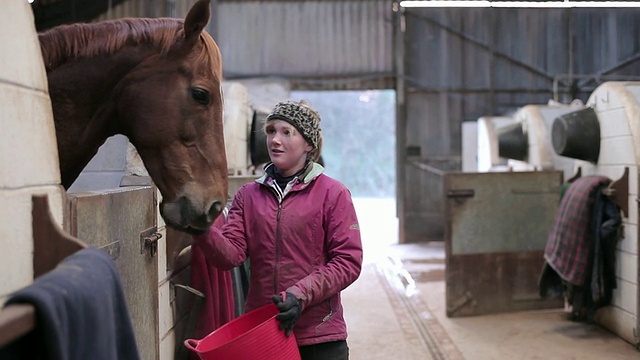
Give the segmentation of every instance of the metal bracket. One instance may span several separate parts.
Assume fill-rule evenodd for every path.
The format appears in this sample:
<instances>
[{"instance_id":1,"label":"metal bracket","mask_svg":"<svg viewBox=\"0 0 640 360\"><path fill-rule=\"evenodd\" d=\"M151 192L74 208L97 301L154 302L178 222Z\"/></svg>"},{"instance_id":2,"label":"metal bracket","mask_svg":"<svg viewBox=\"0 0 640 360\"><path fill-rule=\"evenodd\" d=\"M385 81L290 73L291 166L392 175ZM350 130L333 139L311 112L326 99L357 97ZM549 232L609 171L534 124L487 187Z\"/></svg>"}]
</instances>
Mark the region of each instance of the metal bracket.
<instances>
[{"instance_id":1,"label":"metal bracket","mask_svg":"<svg viewBox=\"0 0 640 360\"><path fill-rule=\"evenodd\" d=\"M463 296L459 298L452 304L451 308L447 308L447 312L448 316L450 316L454 314L459 310L469 305L474 306L476 306L476 302L471 292L467 290Z\"/></svg>"},{"instance_id":2,"label":"metal bracket","mask_svg":"<svg viewBox=\"0 0 640 360\"><path fill-rule=\"evenodd\" d=\"M140 233L140 253L143 254L147 251L150 257L154 257L157 252L157 243L160 238L162 238L162 234L157 232L157 227L152 227Z\"/></svg>"}]
</instances>

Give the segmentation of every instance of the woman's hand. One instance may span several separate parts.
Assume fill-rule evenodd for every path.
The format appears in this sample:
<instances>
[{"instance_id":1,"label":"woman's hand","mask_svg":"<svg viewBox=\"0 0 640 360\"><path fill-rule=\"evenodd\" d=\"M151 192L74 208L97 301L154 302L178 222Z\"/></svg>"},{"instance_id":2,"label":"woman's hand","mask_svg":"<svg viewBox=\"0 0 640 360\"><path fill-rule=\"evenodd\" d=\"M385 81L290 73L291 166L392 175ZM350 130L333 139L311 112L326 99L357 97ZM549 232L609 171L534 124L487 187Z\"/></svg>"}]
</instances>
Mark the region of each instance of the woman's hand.
<instances>
[{"instance_id":1,"label":"woman's hand","mask_svg":"<svg viewBox=\"0 0 640 360\"><path fill-rule=\"evenodd\" d=\"M289 337L292 330L301 313L301 308L299 300L290 292L285 292L283 297L279 295L273 295L272 299L280 313L275 318L280 321L279 329L284 330L287 337Z\"/></svg>"}]
</instances>

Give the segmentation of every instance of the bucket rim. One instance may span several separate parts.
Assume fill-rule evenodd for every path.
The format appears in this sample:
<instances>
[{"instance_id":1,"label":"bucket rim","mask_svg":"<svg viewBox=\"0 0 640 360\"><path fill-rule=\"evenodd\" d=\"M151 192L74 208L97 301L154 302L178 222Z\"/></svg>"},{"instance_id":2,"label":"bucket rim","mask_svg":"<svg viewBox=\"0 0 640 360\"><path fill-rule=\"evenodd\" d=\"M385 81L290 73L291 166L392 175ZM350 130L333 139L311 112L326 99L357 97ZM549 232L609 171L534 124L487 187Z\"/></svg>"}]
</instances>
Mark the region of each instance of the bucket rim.
<instances>
[{"instance_id":1,"label":"bucket rim","mask_svg":"<svg viewBox=\"0 0 640 360\"><path fill-rule=\"evenodd\" d=\"M193 351L199 354L210 352L208 351L223 349L228 346L234 345L233 343L249 335L268 324L268 322L273 321L278 313L277 308L275 304L268 304L250 311L228 322L210 333L201 339L187 339L184 341L184 345ZM204 350L198 348L206 339L214 336L232 325L253 314L254 315L258 312L274 311L274 314L249 330L236 337L231 341L216 347ZM196 342L196 346L193 346L192 342ZM291 338L295 335L291 334Z\"/></svg>"}]
</instances>

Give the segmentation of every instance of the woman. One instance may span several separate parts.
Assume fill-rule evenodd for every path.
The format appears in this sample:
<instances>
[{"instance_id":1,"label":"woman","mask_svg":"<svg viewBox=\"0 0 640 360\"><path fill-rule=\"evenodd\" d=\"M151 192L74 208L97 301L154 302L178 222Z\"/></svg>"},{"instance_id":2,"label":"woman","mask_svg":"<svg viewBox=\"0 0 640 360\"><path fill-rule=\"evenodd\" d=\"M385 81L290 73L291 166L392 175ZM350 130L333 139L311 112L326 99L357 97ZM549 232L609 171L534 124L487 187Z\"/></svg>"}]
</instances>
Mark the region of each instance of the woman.
<instances>
[{"instance_id":1,"label":"woman","mask_svg":"<svg viewBox=\"0 0 640 360\"><path fill-rule=\"evenodd\" d=\"M253 182L245 185L237 191L228 214L228 221L220 230L212 226L206 234L195 236L195 241L206 248L209 259L222 269L229 269L244 262L245 258L250 257L251 275L245 307L247 312L275 301L280 312L276 317L288 337L293 330L303 360L316 359L339 360L348 358L347 331L342 308L340 292L355 281L360 274L362 262L362 249L359 226L349 190L342 184L323 173L323 167L312 160L318 158L322 140L319 115L305 100L298 102L286 101L277 104L266 119L264 127L270 161L265 167L265 175Z\"/></svg>"}]
</instances>

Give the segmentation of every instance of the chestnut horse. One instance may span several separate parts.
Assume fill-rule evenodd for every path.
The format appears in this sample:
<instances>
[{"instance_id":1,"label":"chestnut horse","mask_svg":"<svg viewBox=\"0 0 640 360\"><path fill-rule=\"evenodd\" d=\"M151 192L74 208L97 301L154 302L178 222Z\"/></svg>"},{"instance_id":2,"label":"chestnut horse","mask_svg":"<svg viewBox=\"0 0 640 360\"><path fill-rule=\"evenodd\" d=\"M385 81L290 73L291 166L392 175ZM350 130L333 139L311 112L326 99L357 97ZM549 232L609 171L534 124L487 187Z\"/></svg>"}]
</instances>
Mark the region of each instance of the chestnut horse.
<instances>
[{"instance_id":1,"label":"chestnut horse","mask_svg":"<svg viewBox=\"0 0 640 360\"><path fill-rule=\"evenodd\" d=\"M210 17L209 0L199 0L191 9L185 19L122 19L90 24L63 25L38 34L47 75L56 131L62 185L68 189L108 137L117 134L125 134L138 151L153 181L162 195L161 214L169 226L185 232L198 233L207 229L225 206L227 194L227 167L223 134L221 82L222 74L220 51L212 37L203 30Z\"/></svg>"}]
</instances>

